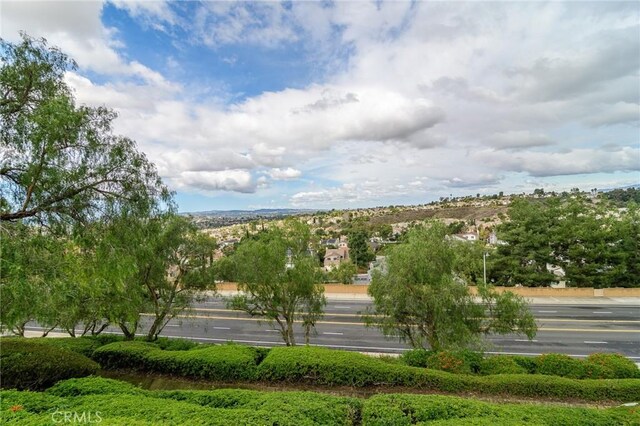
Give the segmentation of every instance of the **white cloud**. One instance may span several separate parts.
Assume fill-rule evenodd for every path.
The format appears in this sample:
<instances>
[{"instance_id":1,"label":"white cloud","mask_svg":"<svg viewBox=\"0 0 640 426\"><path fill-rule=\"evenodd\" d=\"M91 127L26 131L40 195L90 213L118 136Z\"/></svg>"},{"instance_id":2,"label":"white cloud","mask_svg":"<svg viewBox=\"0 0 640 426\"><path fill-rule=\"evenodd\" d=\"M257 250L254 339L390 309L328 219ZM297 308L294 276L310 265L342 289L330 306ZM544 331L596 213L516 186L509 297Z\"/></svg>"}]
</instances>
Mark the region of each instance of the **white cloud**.
<instances>
[{"instance_id":1,"label":"white cloud","mask_svg":"<svg viewBox=\"0 0 640 426\"><path fill-rule=\"evenodd\" d=\"M116 108L120 114L115 129L135 139L174 187L182 191L274 192L288 180L305 176L304 187L290 201L297 204L372 203L395 197L425 197L447 191L506 186L514 174L524 174L544 180L548 177L639 170L638 150L629 146L638 142L640 43L637 38L640 13L635 5L600 3L588 4L556 3L479 3L390 2L278 3L212 2L191 5L197 14L184 20L177 5L163 2L112 2L147 27L169 33L179 26L186 36L177 41L184 50L192 43L212 47L211 55L238 45L245 49L258 46L257 54L298 43L318 71L306 86L263 92L232 104L191 95L189 83L172 81L135 58L125 58L120 33L101 24L101 2L2 2L2 36L15 41L18 28L48 39L74 56L84 71L91 70L108 77L93 81L77 72L66 75L80 102ZM239 59L225 50L222 56L235 64ZM166 63L178 64L179 52Z\"/></svg>"},{"instance_id":2,"label":"white cloud","mask_svg":"<svg viewBox=\"0 0 640 426\"><path fill-rule=\"evenodd\" d=\"M555 142L545 135L532 133L529 131L509 131L507 132L493 134L483 141L485 144L497 149L520 149L534 147L546 146L555 144Z\"/></svg>"},{"instance_id":3,"label":"white cloud","mask_svg":"<svg viewBox=\"0 0 640 426\"><path fill-rule=\"evenodd\" d=\"M302 175L301 171L290 167L282 169L280 168L274 168L268 171L267 173L272 179L277 180L294 180L298 178Z\"/></svg>"},{"instance_id":4,"label":"white cloud","mask_svg":"<svg viewBox=\"0 0 640 426\"><path fill-rule=\"evenodd\" d=\"M250 173L244 170L226 170L222 171L202 171L198 172L192 171L187 171L183 172L177 177L171 179L171 182L180 189L186 189L193 188L207 192L220 191L232 191L244 193L253 193L256 189L256 182L254 182Z\"/></svg>"}]
</instances>

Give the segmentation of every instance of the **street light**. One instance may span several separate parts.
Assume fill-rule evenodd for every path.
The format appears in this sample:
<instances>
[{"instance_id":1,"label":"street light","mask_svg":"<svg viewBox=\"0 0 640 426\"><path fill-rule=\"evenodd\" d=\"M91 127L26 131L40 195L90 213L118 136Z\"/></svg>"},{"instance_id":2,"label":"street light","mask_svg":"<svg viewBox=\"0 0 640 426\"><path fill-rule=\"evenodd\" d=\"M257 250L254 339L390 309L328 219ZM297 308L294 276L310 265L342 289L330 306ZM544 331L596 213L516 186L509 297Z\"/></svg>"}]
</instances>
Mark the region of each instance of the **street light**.
<instances>
[{"instance_id":1,"label":"street light","mask_svg":"<svg viewBox=\"0 0 640 426\"><path fill-rule=\"evenodd\" d=\"M483 269L484 283L485 287L487 286L487 282L486 263L486 257L488 256L488 252L485 251L483 254Z\"/></svg>"}]
</instances>

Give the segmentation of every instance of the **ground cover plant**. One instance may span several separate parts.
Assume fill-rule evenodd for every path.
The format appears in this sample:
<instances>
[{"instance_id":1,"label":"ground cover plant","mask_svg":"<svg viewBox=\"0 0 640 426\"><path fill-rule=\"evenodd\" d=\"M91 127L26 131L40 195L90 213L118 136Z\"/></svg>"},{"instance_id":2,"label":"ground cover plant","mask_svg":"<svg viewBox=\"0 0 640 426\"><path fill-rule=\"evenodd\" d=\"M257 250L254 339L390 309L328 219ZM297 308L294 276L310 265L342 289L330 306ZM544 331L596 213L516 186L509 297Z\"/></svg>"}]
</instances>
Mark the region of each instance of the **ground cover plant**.
<instances>
[{"instance_id":1,"label":"ground cover plant","mask_svg":"<svg viewBox=\"0 0 640 426\"><path fill-rule=\"evenodd\" d=\"M405 425L432 423L439 424L481 424L586 425L630 425L640 423L640 412L634 407L622 407L602 409L565 407L529 404L497 404L450 396L394 394L379 394L366 399L336 396L311 392L271 392L236 389L157 391L144 390L127 383L98 377L64 380L44 392L6 390L0 391L0 416L4 424L39 425L63 420L64 416L112 425L167 425L171 424L212 425L258 424L263 425Z\"/></svg>"}]
</instances>

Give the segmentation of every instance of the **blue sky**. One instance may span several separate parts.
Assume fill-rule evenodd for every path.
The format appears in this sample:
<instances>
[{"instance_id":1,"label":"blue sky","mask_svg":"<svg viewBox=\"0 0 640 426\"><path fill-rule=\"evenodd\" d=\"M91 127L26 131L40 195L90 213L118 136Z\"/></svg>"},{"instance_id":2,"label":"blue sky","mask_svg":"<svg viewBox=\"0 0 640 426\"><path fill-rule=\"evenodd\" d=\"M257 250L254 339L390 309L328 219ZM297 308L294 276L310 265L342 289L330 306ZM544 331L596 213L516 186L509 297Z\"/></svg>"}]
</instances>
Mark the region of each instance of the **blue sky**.
<instances>
[{"instance_id":1,"label":"blue sky","mask_svg":"<svg viewBox=\"0 0 640 426\"><path fill-rule=\"evenodd\" d=\"M634 2L564 3L400 2L164 2L160 1L66 2L0 2L1 37L17 41L19 30L46 38L76 59L81 68L65 76L80 104L109 106L120 113L113 130L136 140L173 190L182 211L271 207L344 208L429 202L442 196L520 192L540 187L550 190L605 188L640 183L640 6Z\"/></svg>"}]
</instances>

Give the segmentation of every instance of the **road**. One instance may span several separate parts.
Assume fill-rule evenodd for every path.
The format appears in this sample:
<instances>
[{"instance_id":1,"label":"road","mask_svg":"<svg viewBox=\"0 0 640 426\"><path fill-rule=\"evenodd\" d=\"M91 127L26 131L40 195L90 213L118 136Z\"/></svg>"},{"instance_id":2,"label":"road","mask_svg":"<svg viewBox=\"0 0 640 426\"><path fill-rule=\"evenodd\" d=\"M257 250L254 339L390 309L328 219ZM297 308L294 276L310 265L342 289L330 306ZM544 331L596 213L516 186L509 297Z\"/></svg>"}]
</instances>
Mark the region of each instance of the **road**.
<instances>
[{"instance_id":1,"label":"road","mask_svg":"<svg viewBox=\"0 0 640 426\"><path fill-rule=\"evenodd\" d=\"M594 352L619 352L640 363L640 306L615 304L609 305L598 304L588 305L532 304L531 308L537 320L539 331L534 340L530 341L525 337L516 335L492 336L486 339L490 345L488 353L535 355L542 353L557 352L582 357ZM245 314L227 309L222 299L213 297L196 304L191 315L173 319L162 332L162 337L187 338L198 341L215 343L228 341L261 346L277 346L283 344L278 331L256 318L252 318ZM405 344L384 337L377 329L364 327L358 312L364 312L371 302L365 300L340 300L330 299L327 304L325 317L317 324L317 335L310 341L314 345L364 352L387 353L400 353L409 347ZM300 328L296 334L296 342L305 342ZM143 328L150 323L150 317L144 317ZM27 329L40 330L33 325ZM116 328L107 331L117 333Z\"/></svg>"}]
</instances>

